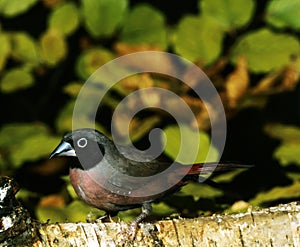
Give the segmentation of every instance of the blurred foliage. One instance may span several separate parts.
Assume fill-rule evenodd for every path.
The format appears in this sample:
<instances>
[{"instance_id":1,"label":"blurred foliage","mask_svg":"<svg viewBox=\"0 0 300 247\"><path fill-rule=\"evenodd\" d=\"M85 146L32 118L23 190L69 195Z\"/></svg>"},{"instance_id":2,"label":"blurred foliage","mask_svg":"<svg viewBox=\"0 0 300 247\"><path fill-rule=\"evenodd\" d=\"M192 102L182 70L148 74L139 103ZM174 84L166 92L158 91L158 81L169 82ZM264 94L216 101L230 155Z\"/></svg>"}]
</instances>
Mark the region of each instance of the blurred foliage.
<instances>
[{"instance_id":1,"label":"blurred foliage","mask_svg":"<svg viewBox=\"0 0 300 247\"><path fill-rule=\"evenodd\" d=\"M152 50L173 52L199 65L211 79L220 93L229 120L253 108L264 115L271 100L282 95L292 93L299 95L300 51L300 21L299 16L300 0L193 0L194 7L183 9L175 21L170 17L175 10L171 5L185 6L185 3L155 3L151 1L111 0L21 0L0 0L0 88L2 112L0 135L0 161L1 173L16 176L25 188L20 191L19 198L31 208L33 214L43 221L77 221L103 214L79 201L71 187L57 187L54 180L66 171L62 168L53 168L58 161L46 161L47 157L59 142L63 133L72 129L72 115L76 97L85 81L102 65L122 55L138 51ZM239 211L248 205L263 206L282 201L299 199L300 161L299 155L300 137L299 119L291 123L279 118L263 120L260 126L240 126L242 135L238 145L242 147L246 145L243 137L248 133L253 138L251 128L259 128L260 133L276 143L268 160L269 164L253 157L254 149L269 150L269 146L251 146L246 162L265 167L264 174L259 176L259 168L254 176L244 179L246 172L234 171L214 177L228 191L206 185L190 184L177 193L174 200L168 199L154 205L154 214L159 218L178 212L185 216L194 216L198 214L224 210ZM180 134L185 134L190 143L184 147L179 160L188 164L190 148L194 145L195 133L200 133L200 145L196 161L215 160L222 156L216 148L212 147L211 157L206 157L210 143L209 132L210 128L209 117L204 105L186 85L173 78L145 73L128 77L116 84L102 100L95 127L110 137L110 121L113 110L124 97L140 89L158 87L173 91L189 105L196 117L197 123L185 121L184 133L180 133L178 126L166 112L154 109L138 114L131 120L129 132L136 145L145 148L150 130L160 126L164 131L159 140L165 145L165 156L175 159L181 144ZM149 92L129 101L127 107L131 110L138 105L146 106L154 104L159 108L166 105L176 110L175 103L154 92ZM283 177L289 179L289 184L267 184L271 177L277 178L272 172L276 165ZM98 82L90 89L86 109L98 98L95 88L103 86ZM119 214L122 219L131 220L140 210L129 210ZM120 125L128 120L122 116L114 127L122 140L123 133ZM94 126L88 114L77 120L84 126ZM177 67L169 61L164 61L171 71ZM300 110L298 101L293 106L298 114ZM233 151L235 155L229 157L235 161L239 151ZM46 187L48 192L43 193L38 189ZM280 102L281 107L287 112L284 103ZM244 185L235 185L241 180ZM142 63L152 63L146 60Z\"/></svg>"},{"instance_id":2,"label":"blurred foliage","mask_svg":"<svg viewBox=\"0 0 300 247\"><path fill-rule=\"evenodd\" d=\"M212 162L218 160L219 156L217 149L212 146L211 149L213 150L209 150L210 146L210 139L206 132L198 131L194 131L186 126L181 127L177 126L170 125L164 129L164 135L163 142L166 147L164 151L168 155L173 159L183 164L189 164L193 162L195 163L204 161L208 162ZM199 143L198 152L194 154L190 152L192 151L194 146L195 148ZM182 136L194 137L192 138L187 138L187 143L184 138L180 137ZM189 155L187 156L187 152Z\"/></svg>"}]
</instances>

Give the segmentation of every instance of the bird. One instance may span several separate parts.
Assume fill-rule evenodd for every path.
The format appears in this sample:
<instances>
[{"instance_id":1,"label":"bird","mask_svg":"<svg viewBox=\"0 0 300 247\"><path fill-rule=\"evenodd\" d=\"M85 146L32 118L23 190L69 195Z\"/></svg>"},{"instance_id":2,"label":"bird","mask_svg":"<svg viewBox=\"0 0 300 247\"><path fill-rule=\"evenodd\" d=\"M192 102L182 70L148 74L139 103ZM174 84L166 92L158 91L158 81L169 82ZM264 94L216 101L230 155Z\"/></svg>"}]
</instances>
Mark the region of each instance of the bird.
<instances>
[{"instance_id":1,"label":"bird","mask_svg":"<svg viewBox=\"0 0 300 247\"><path fill-rule=\"evenodd\" d=\"M72 158L69 169L70 181L79 198L88 204L92 206L105 211L107 216L114 216L120 211L141 207L142 211L130 225L135 226L151 214L152 208L151 203L176 192L190 181L203 182L203 175L218 171L225 171L240 168L249 168L249 165L235 164L230 163L226 164L213 162L209 163L198 163L189 165L185 165L175 162L164 162L150 155L131 147L117 145L110 139L99 131L89 128L81 128L69 132L63 136L62 140L50 155L50 159L55 157L62 156Z\"/></svg>"}]
</instances>

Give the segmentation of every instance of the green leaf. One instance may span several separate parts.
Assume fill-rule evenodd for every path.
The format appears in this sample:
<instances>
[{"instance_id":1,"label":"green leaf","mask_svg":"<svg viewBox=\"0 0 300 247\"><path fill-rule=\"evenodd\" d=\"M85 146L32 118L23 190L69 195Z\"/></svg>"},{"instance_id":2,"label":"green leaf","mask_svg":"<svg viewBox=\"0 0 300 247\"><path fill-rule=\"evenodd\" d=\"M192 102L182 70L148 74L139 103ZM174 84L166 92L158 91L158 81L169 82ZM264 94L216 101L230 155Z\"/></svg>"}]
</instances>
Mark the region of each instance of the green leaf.
<instances>
[{"instance_id":1,"label":"green leaf","mask_svg":"<svg viewBox=\"0 0 300 247\"><path fill-rule=\"evenodd\" d=\"M265 125L264 131L270 136L274 138L279 139L283 141L295 141L300 140L300 128L295 126L290 125L276 124L270 124L266 126Z\"/></svg>"},{"instance_id":2,"label":"green leaf","mask_svg":"<svg viewBox=\"0 0 300 247\"><path fill-rule=\"evenodd\" d=\"M181 125L180 127L176 125L165 127L164 132L165 137L162 135L162 141L165 146L165 153L169 156L174 160L183 164L190 164L199 162L203 162L216 161L218 158L218 150L212 146L208 134L202 131L198 131L192 130L189 126L185 125ZM196 137L199 136L199 139Z\"/></svg>"},{"instance_id":3,"label":"green leaf","mask_svg":"<svg viewBox=\"0 0 300 247\"><path fill-rule=\"evenodd\" d=\"M167 45L167 36L165 24L164 15L157 10L147 5L139 5L132 9L132 10L129 14L124 21L122 30L120 38L123 42L131 44L142 44L140 45L146 44L158 46L164 49Z\"/></svg>"},{"instance_id":4,"label":"green leaf","mask_svg":"<svg viewBox=\"0 0 300 247\"><path fill-rule=\"evenodd\" d=\"M40 124L36 124L28 123L26 124L11 124L5 125L0 131L0 147L6 150L12 163L15 168L19 167L23 162L28 161L34 161L42 158L49 155L51 151L55 148L60 141L61 137L55 137L50 135L47 126Z\"/></svg>"},{"instance_id":5,"label":"green leaf","mask_svg":"<svg viewBox=\"0 0 300 247\"><path fill-rule=\"evenodd\" d=\"M44 158L49 156L51 152L57 145L60 142L61 138L59 137L53 137L47 134L42 134L36 133L36 134L32 136L25 139L15 151L11 153L11 159L14 165L17 167L24 163L25 162L30 162L35 161L39 159Z\"/></svg>"},{"instance_id":6,"label":"green leaf","mask_svg":"<svg viewBox=\"0 0 300 247\"><path fill-rule=\"evenodd\" d=\"M76 126L80 126L86 128L90 127L91 128L95 128L108 136L107 131L100 124L96 123L95 124L95 119L90 119L89 116L91 115L89 111L89 105L91 100L92 104L97 101L97 94L95 95L90 97L86 100L84 105L82 105L82 110L81 108L82 114L75 120L73 118L73 113L75 102L75 100L72 100L67 103L62 109L59 114L59 115L56 120L56 126L57 130L61 133L64 133L72 130L72 125L73 121L77 121L76 122Z\"/></svg>"},{"instance_id":7,"label":"green leaf","mask_svg":"<svg viewBox=\"0 0 300 247\"><path fill-rule=\"evenodd\" d=\"M2 71L5 66L7 59L8 58L11 51L11 46L9 38L9 36L0 32L0 65L0 72Z\"/></svg>"},{"instance_id":8,"label":"green leaf","mask_svg":"<svg viewBox=\"0 0 300 247\"><path fill-rule=\"evenodd\" d=\"M49 30L41 36L40 41L40 53L41 57L46 64L51 66L55 65L65 57L67 52L67 45L65 40L61 33L54 29L50 30Z\"/></svg>"},{"instance_id":9,"label":"green leaf","mask_svg":"<svg viewBox=\"0 0 300 247\"><path fill-rule=\"evenodd\" d=\"M85 80L89 78L93 73L103 65L108 62L114 59L114 55L109 51L102 48L94 48L87 51L80 55L77 61L76 65L76 69L77 75L81 78Z\"/></svg>"},{"instance_id":10,"label":"green leaf","mask_svg":"<svg viewBox=\"0 0 300 247\"><path fill-rule=\"evenodd\" d=\"M162 202L158 203L153 203L152 206L153 211L152 209L153 216L154 215L158 215L164 217L162 216L167 216L171 215L171 214L176 212L176 209L173 208Z\"/></svg>"},{"instance_id":11,"label":"green leaf","mask_svg":"<svg viewBox=\"0 0 300 247\"><path fill-rule=\"evenodd\" d=\"M136 209L131 209L124 211L120 211L118 214L118 218L122 219L122 221L127 222L131 222L140 214L141 210L138 208L134 208Z\"/></svg>"},{"instance_id":12,"label":"green leaf","mask_svg":"<svg viewBox=\"0 0 300 247\"><path fill-rule=\"evenodd\" d=\"M102 37L108 37L114 33L116 29L120 24L127 10L128 0L81 0L82 4L82 13L87 31L95 38Z\"/></svg>"},{"instance_id":13,"label":"green leaf","mask_svg":"<svg viewBox=\"0 0 300 247\"><path fill-rule=\"evenodd\" d=\"M30 72L27 71L23 69L17 68L8 71L4 74L0 85L1 91L5 92L6 93L10 93L17 90L23 89L29 87L34 84L34 79Z\"/></svg>"},{"instance_id":14,"label":"green leaf","mask_svg":"<svg viewBox=\"0 0 300 247\"><path fill-rule=\"evenodd\" d=\"M297 140L299 141L295 143L291 142L284 143L277 148L274 153L274 159L275 157L278 161L279 159L280 164L284 165L288 165L292 163L296 163L296 164L300 165L300 157L299 153L300 147L300 139Z\"/></svg>"},{"instance_id":15,"label":"green leaf","mask_svg":"<svg viewBox=\"0 0 300 247\"><path fill-rule=\"evenodd\" d=\"M67 190L72 199L78 199L78 196L75 191L73 186L71 185L69 176L67 176L69 181L68 180Z\"/></svg>"},{"instance_id":16,"label":"green leaf","mask_svg":"<svg viewBox=\"0 0 300 247\"><path fill-rule=\"evenodd\" d=\"M200 184L196 183L189 183L180 190L181 191L176 194L180 196L185 196L189 195L193 196L194 200L196 201L200 199L201 198L213 198L224 195L223 194L223 192L219 189L214 188L204 183Z\"/></svg>"},{"instance_id":17,"label":"green leaf","mask_svg":"<svg viewBox=\"0 0 300 247\"><path fill-rule=\"evenodd\" d=\"M15 0L0 0L0 14L2 14L7 17L13 17L17 15L21 14L25 12L39 1L37 0L21 0L23 1Z\"/></svg>"},{"instance_id":18,"label":"green leaf","mask_svg":"<svg viewBox=\"0 0 300 247\"><path fill-rule=\"evenodd\" d=\"M104 212L98 209L92 207L79 200L75 200L67 206L65 207L38 207L36 211L36 213L38 220L42 222L47 222L49 219L49 223L66 222L85 222L89 217L89 220L95 220L100 216L104 214Z\"/></svg>"},{"instance_id":19,"label":"green leaf","mask_svg":"<svg viewBox=\"0 0 300 247\"><path fill-rule=\"evenodd\" d=\"M274 0L268 2L266 17L266 21L272 25L273 25L279 28L285 28L285 27L289 28L296 29L296 30L300 28L300 0L287 1L285 0Z\"/></svg>"},{"instance_id":20,"label":"green leaf","mask_svg":"<svg viewBox=\"0 0 300 247\"><path fill-rule=\"evenodd\" d=\"M71 82L70 84L66 85L63 89L63 91L69 95L69 96L76 97L80 91L83 85L81 84L83 83L77 82Z\"/></svg>"},{"instance_id":21,"label":"green leaf","mask_svg":"<svg viewBox=\"0 0 300 247\"><path fill-rule=\"evenodd\" d=\"M152 129L156 126L162 121L161 117L157 115L152 115L154 116L150 116L144 119L131 131L130 132L130 138L132 142L138 141L139 140L148 133Z\"/></svg>"},{"instance_id":22,"label":"green leaf","mask_svg":"<svg viewBox=\"0 0 300 247\"><path fill-rule=\"evenodd\" d=\"M241 38L233 48L231 62L236 63L238 56L246 56L247 61L249 69L254 72L269 72L269 71L281 68L289 63L292 56L299 54L300 50L300 45L298 40L294 37L290 35L284 34L278 34L274 33L267 29L261 29L254 32L247 34Z\"/></svg>"},{"instance_id":23,"label":"green leaf","mask_svg":"<svg viewBox=\"0 0 300 247\"><path fill-rule=\"evenodd\" d=\"M14 147L18 145L25 139L33 135L37 132L38 133L47 133L47 127L41 124L36 124L28 123L30 124L11 123L13 124L8 124L3 126L0 131L0 145L1 147L10 148Z\"/></svg>"},{"instance_id":24,"label":"green leaf","mask_svg":"<svg viewBox=\"0 0 300 247\"><path fill-rule=\"evenodd\" d=\"M15 59L23 62L27 62L31 63L36 64L39 62L38 51L36 41L30 36L26 33L20 32L16 32L18 33L14 33L11 35L12 47L13 47L12 51L12 55Z\"/></svg>"},{"instance_id":25,"label":"green leaf","mask_svg":"<svg viewBox=\"0 0 300 247\"><path fill-rule=\"evenodd\" d=\"M60 5L56 7L50 15L49 17L48 24L50 29L55 29L61 32L62 34L67 35L71 34L78 28L79 24L79 13L77 8L75 4L70 2L71 3L65 3Z\"/></svg>"},{"instance_id":26,"label":"green leaf","mask_svg":"<svg viewBox=\"0 0 300 247\"><path fill-rule=\"evenodd\" d=\"M66 222L68 217L67 216L67 212L61 208L59 207L37 207L36 212L35 212L39 221L42 222L56 223L59 222Z\"/></svg>"},{"instance_id":27,"label":"green leaf","mask_svg":"<svg viewBox=\"0 0 300 247\"><path fill-rule=\"evenodd\" d=\"M236 0L201 0L200 3L201 14L210 18L214 20L227 31L245 26L250 20L252 16L254 10L255 4L253 0L242 0L244 1Z\"/></svg>"},{"instance_id":28,"label":"green leaf","mask_svg":"<svg viewBox=\"0 0 300 247\"><path fill-rule=\"evenodd\" d=\"M111 99L111 97L104 97L102 102L106 105L110 106L113 110L119 105L121 114L117 114L117 121L113 121L113 125L116 132L119 136L120 140L118 140L120 144L125 146L131 143L131 142L135 142L139 140L144 136L149 134L151 130L157 126L162 120L160 116L156 115L150 115L141 119L137 117L130 118L130 114L122 114L130 109L131 105L140 104L140 101L136 101L128 102L123 104L119 104L120 102L115 99ZM130 139L126 138L127 133L124 128L125 127L124 123L129 123L129 138ZM113 104L110 102L113 101Z\"/></svg>"},{"instance_id":29,"label":"green leaf","mask_svg":"<svg viewBox=\"0 0 300 247\"><path fill-rule=\"evenodd\" d=\"M260 205L264 205L262 204L267 203L278 200L287 199L299 198L300 196L300 182L297 181L290 185L282 187L276 187L266 192L262 192L260 193L253 199L249 202L250 204L255 206Z\"/></svg>"},{"instance_id":30,"label":"green leaf","mask_svg":"<svg viewBox=\"0 0 300 247\"><path fill-rule=\"evenodd\" d=\"M174 42L174 47L176 52L180 55L194 62L199 61L205 65L209 64L216 60L220 54L222 49L222 44L224 33L221 27L214 21L210 18L202 17L197 17L187 16L182 19L179 24Z\"/></svg>"},{"instance_id":31,"label":"green leaf","mask_svg":"<svg viewBox=\"0 0 300 247\"><path fill-rule=\"evenodd\" d=\"M73 99L63 106L57 118L56 119L56 129L61 133L62 133L73 130L72 129L72 116L75 103L75 102Z\"/></svg>"},{"instance_id":32,"label":"green leaf","mask_svg":"<svg viewBox=\"0 0 300 247\"><path fill-rule=\"evenodd\" d=\"M293 163L300 165L300 158L299 154L300 146L300 128L293 126L277 124L270 124L265 127L265 132L272 137L278 139L280 139L282 142L276 149L273 154L275 159L279 160L280 164L284 165L285 166L290 164Z\"/></svg>"}]
</instances>

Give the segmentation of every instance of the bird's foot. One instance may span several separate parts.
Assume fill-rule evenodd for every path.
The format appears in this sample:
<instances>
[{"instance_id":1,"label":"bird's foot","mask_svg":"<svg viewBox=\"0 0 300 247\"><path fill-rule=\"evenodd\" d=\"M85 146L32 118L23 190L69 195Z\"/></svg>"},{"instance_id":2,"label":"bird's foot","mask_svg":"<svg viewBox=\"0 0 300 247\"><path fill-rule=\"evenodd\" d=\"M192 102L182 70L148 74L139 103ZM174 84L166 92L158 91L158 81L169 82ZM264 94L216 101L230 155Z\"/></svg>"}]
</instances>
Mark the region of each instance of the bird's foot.
<instances>
[{"instance_id":1,"label":"bird's foot","mask_svg":"<svg viewBox=\"0 0 300 247\"><path fill-rule=\"evenodd\" d=\"M120 234L118 240L117 245L120 246L133 246L133 243L136 237L138 229L138 225L136 222L132 222L128 227L122 230L119 234Z\"/></svg>"}]
</instances>

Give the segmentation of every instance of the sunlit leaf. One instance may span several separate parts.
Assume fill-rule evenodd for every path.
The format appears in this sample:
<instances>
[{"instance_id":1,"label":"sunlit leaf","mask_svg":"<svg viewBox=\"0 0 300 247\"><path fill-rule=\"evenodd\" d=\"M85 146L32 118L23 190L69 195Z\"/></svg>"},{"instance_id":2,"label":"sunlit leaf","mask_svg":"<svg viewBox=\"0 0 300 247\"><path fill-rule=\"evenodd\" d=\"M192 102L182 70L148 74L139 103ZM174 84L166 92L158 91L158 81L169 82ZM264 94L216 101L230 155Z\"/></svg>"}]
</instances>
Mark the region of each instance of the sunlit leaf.
<instances>
[{"instance_id":1,"label":"sunlit leaf","mask_svg":"<svg viewBox=\"0 0 300 247\"><path fill-rule=\"evenodd\" d=\"M15 150L11 154L11 159L15 166L18 166L25 162L30 162L35 161L44 157L48 157L50 153L49 151L54 149L60 141L62 139L59 137L53 137L49 135L41 134L37 133L23 141L21 145ZM40 144L42 143L43 145Z\"/></svg>"},{"instance_id":2,"label":"sunlit leaf","mask_svg":"<svg viewBox=\"0 0 300 247\"><path fill-rule=\"evenodd\" d=\"M75 191L73 186L71 185L70 180L67 186L67 190L72 199L78 199L78 196ZM70 177L68 176L67 176L68 178Z\"/></svg>"},{"instance_id":3,"label":"sunlit leaf","mask_svg":"<svg viewBox=\"0 0 300 247\"><path fill-rule=\"evenodd\" d=\"M77 200L75 200L66 207L43 207L41 206L37 207L36 213L38 220L42 222L46 222L49 221L49 223L66 222L84 222L88 219L91 220L95 220L100 217L98 216L104 215L104 212L95 208L92 207L81 201Z\"/></svg>"},{"instance_id":4,"label":"sunlit leaf","mask_svg":"<svg viewBox=\"0 0 300 247\"><path fill-rule=\"evenodd\" d=\"M9 40L9 36L5 34L0 32L0 65L0 71L2 71L5 66L6 62L11 50L11 45Z\"/></svg>"},{"instance_id":5,"label":"sunlit leaf","mask_svg":"<svg viewBox=\"0 0 300 247\"><path fill-rule=\"evenodd\" d=\"M82 114L75 119L73 119L73 114L75 102L75 100L72 100L67 103L61 110L56 120L56 125L57 129L60 133L64 133L73 130L73 121L77 122L76 123L76 126L80 126L82 128L95 128L103 133L107 135L107 131L99 124L95 122L95 119L88 118L92 115L89 110L89 104L90 104L89 100L93 102L97 100L98 99L93 98L89 98L88 100L83 103L86 103L80 107L83 107L77 111L82 111Z\"/></svg>"},{"instance_id":6,"label":"sunlit leaf","mask_svg":"<svg viewBox=\"0 0 300 247\"><path fill-rule=\"evenodd\" d=\"M75 102L76 101L70 101L62 107L62 108L57 118L56 119L56 124L57 130L61 133L62 133L73 130L72 129L72 116L74 108Z\"/></svg>"},{"instance_id":7,"label":"sunlit leaf","mask_svg":"<svg viewBox=\"0 0 300 247\"><path fill-rule=\"evenodd\" d=\"M82 83L77 82L73 82L64 87L64 92L73 97L77 96L81 89L83 85L82 84Z\"/></svg>"},{"instance_id":8,"label":"sunlit leaf","mask_svg":"<svg viewBox=\"0 0 300 247\"><path fill-rule=\"evenodd\" d=\"M88 205L82 201L76 200L74 201L66 207L67 214L68 216L68 220L72 222L84 222L88 219L91 220L95 220L100 217L98 216L102 216L106 213L105 212L94 207Z\"/></svg>"},{"instance_id":9,"label":"sunlit leaf","mask_svg":"<svg viewBox=\"0 0 300 247\"><path fill-rule=\"evenodd\" d=\"M235 64L238 56L245 56L248 63L249 69L254 72L268 72L272 70L278 69L289 63L292 56L300 53L300 45L298 40L294 37L290 35L286 34L278 34L274 33L267 29L261 29L250 33L248 33L241 38L233 48L232 55L232 60Z\"/></svg>"},{"instance_id":10,"label":"sunlit leaf","mask_svg":"<svg viewBox=\"0 0 300 247\"><path fill-rule=\"evenodd\" d=\"M215 175L217 176L214 176L213 180L218 183L230 183L234 178L235 177L239 174L245 170L243 169L234 169L236 170L229 171L225 173L219 173Z\"/></svg>"},{"instance_id":11,"label":"sunlit leaf","mask_svg":"<svg viewBox=\"0 0 300 247\"><path fill-rule=\"evenodd\" d=\"M276 124L270 124L264 127L265 132L272 137L275 138L279 139L283 141L293 141L291 142L299 141L300 139L300 128L295 126L290 125Z\"/></svg>"},{"instance_id":12,"label":"sunlit leaf","mask_svg":"<svg viewBox=\"0 0 300 247\"><path fill-rule=\"evenodd\" d=\"M133 44L144 44L157 45L163 49L167 46L166 41L167 36L166 29L164 22L165 22L164 17L159 11L147 5L139 5L132 9L132 10L128 15L124 21L122 30L120 38L122 42Z\"/></svg>"},{"instance_id":13,"label":"sunlit leaf","mask_svg":"<svg viewBox=\"0 0 300 247\"><path fill-rule=\"evenodd\" d=\"M33 123L26 124L16 123L12 123L10 124L4 125L0 130L0 146L10 148L21 143L25 139L35 134L36 133L42 133L46 134L47 133L47 129L44 125L40 124L31 124Z\"/></svg>"},{"instance_id":14,"label":"sunlit leaf","mask_svg":"<svg viewBox=\"0 0 300 247\"><path fill-rule=\"evenodd\" d=\"M98 69L103 65L108 62L114 59L114 55L108 50L106 50L102 48L94 48L87 51L80 55L77 61L76 67L76 71L78 75L79 76L83 79L85 80L89 77Z\"/></svg>"},{"instance_id":15,"label":"sunlit leaf","mask_svg":"<svg viewBox=\"0 0 300 247\"><path fill-rule=\"evenodd\" d=\"M290 163L295 163L300 165L300 157L299 153L300 147L300 137L297 142L285 142L277 148L274 152L274 156L278 161L279 159L280 164L285 165L292 164Z\"/></svg>"},{"instance_id":16,"label":"sunlit leaf","mask_svg":"<svg viewBox=\"0 0 300 247\"><path fill-rule=\"evenodd\" d=\"M0 147L6 150L9 154L10 160L15 167L19 167L23 163L29 161L34 161L40 159L49 155L49 150L53 150L60 141L61 137L55 137L49 134L47 127L41 124L35 124L30 123L26 124L9 124L4 126L0 131Z\"/></svg>"},{"instance_id":17,"label":"sunlit leaf","mask_svg":"<svg viewBox=\"0 0 300 247\"><path fill-rule=\"evenodd\" d=\"M49 26L50 29L54 29L59 30L62 34L67 35L71 34L76 30L79 25L79 15L78 10L75 4L70 2L69 3L65 3L57 6L50 15L48 20Z\"/></svg>"},{"instance_id":18,"label":"sunlit leaf","mask_svg":"<svg viewBox=\"0 0 300 247\"><path fill-rule=\"evenodd\" d=\"M20 188L20 189L16 195L16 198L19 200L24 200L24 201L28 198L39 198L40 195L37 193L24 188Z\"/></svg>"},{"instance_id":19,"label":"sunlit leaf","mask_svg":"<svg viewBox=\"0 0 300 247\"><path fill-rule=\"evenodd\" d=\"M127 9L128 1L126 0L81 0L82 4L82 14L84 18L85 24L87 31L94 37L109 36L114 32L121 22Z\"/></svg>"},{"instance_id":20,"label":"sunlit leaf","mask_svg":"<svg viewBox=\"0 0 300 247\"><path fill-rule=\"evenodd\" d=\"M173 159L181 163L186 164L190 164L199 162L212 161L216 161L219 155L217 149L212 146L210 140L209 136L205 132L201 131L196 131L185 125L180 126L175 125L173 126L167 126L164 130L164 136L161 137L163 142L165 146L165 153ZM196 139L199 134L200 139Z\"/></svg>"},{"instance_id":21,"label":"sunlit leaf","mask_svg":"<svg viewBox=\"0 0 300 247\"><path fill-rule=\"evenodd\" d=\"M150 116L141 120L137 118L130 119L130 117L126 114L119 114L118 117L117 121L114 121L114 129L116 132L120 137L120 139L125 136L126 137L128 131L124 124L125 123L130 122L129 127L129 132L130 140L125 139L125 140L120 140L120 144L125 145L129 143L137 141L147 134L156 126L161 122L161 118L160 117L156 115Z\"/></svg>"},{"instance_id":22,"label":"sunlit leaf","mask_svg":"<svg viewBox=\"0 0 300 247\"><path fill-rule=\"evenodd\" d=\"M45 222L53 223L62 222L66 222L68 219L67 213L63 208L55 207L37 207L36 212L35 212L39 221L42 222L47 223Z\"/></svg>"},{"instance_id":23,"label":"sunlit leaf","mask_svg":"<svg viewBox=\"0 0 300 247\"><path fill-rule=\"evenodd\" d=\"M224 195L223 194L223 192L219 189L214 188L204 183L203 184L193 183L189 183L180 190L181 191L177 193L177 195L184 196L190 195L193 196L194 200L196 201L200 199L201 198L213 198Z\"/></svg>"},{"instance_id":24,"label":"sunlit leaf","mask_svg":"<svg viewBox=\"0 0 300 247\"><path fill-rule=\"evenodd\" d=\"M48 65L52 66L56 64L60 61L66 56L67 50L67 45L65 40L63 36L57 30L51 29L53 30L49 30L41 36L40 43L40 51L42 60Z\"/></svg>"},{"instance_id":25,"label":"sunlit leaf","mask_svg":"<svg viewBox=\"0 0 300 247\"><path fill-rule=\"evenodd\" d=\"M212 19L203 17L194 17L188 16L183 18L178 25L175 39L174 44L175 51L180 55L192 61L198 61L205 65L213 62L218 57L221 52L222 48L222 42L224 34L222 28L215 22Z\"/></svg>"},{"instance_id":26,"label":"sunlit leaf","mask_svg":"<svg viewBox=\"0 0 300 247\"><path fill-rule=\"evenodd\" d=\"M277 124L268 124L264 129L267 134L274 138L278 139L282 141L281 143L276 149L273 154L275 159L279 160L280 164L284 165L288 165L292 163L299 164L300 166L300 157L299 153L300 147L300 128L296 127L296 126Z\"/></svg>"},{"instance_id":27,"label":"sunlit leaf","mask_svg":"<svg viewBox=\"0 0 300 247\"><path fill-rule=\"evenodd\" d=\"M249 22L254 10L255 4L253 0L242 0L244 1L236 0L201 0L200 3L201 14L217 21L220 26L224 27L225 30L230 30L235 29L241 27L245 25Z\"/></svg>"},{"instance_id":28,"label":"sunlit leaf","mask_svg":"<svg viewBox=\"0 0 300 247\"><path fill-rule=\"evenodd\" d=\"M26 33L20 32L16 32L11 35L12 45L13 49L12 50L12 56L16 59L20 61L26 62L33 63L35 64L39 62L37 47L36 41L30 36Z\"/></svg>"},{"instance_id":29,"label":"sunlit leaf","mask_svg":"<svg viewBox=\"0 0 300 247\"><path fill-rule=\"evenodd\" d=\"M152 129L156 126L161 122L161 117L157 116L159 115L154 115L152 116L151 116L142 120L143 121L138 121L137 125L132 128L130 128L130 134L131 140L132 142L136 141L140 139Z\"/></svg>"},{"instance_id":30,"label":"sunlit leaf","mask_svg":"<svg viewBox=\"0 0 300 247\"><path fill-rule=\"evenodd\" d=\"M120 211L118 214L118 218L122 219L122 221L127 222L131 222L140 214L141 210L138 208L134 208L136 209L132 209L124 211Z\"/></svg>"},{"instance_id":31,"label":"sunlit leaf","mask_svg":"<svg viewBox=\"0 0 300 247\"><path fill-rule=\"evenodd\" d=\"M288 28L299 29L300 27L300 0L287 1L285 0L273 0L268 2L266 17L267 22L277 27L282 28L286 27Z\"/></svg>"},{"instance_id":32,"label":"sunlit leaf","mask_svg":"<svg viewBox=\"0 0 300 247\"><path fill-rule=\"evenodd\" d=\"M8 17L13 17L17 15L21 14L25 12L39 1L37 0L21 0L23 1L15 0L0 0L0 14L1 14Z\"/></svg>"},{"instance_id":33,"label":"sunlit leaf","mask_svg":"<svg viewBox=\"0 0 300 247\"><path fill-rule=\"evenodd\" d=\"M162 202L158 203L153 203L152 206L152 211L154 215L158 215L162 217L163 216L167 216L171 215L171 214L176 212L176 209L173 208Z\"/></svg>"},{"instance_id":34,"label":"sunlit leaf","mask_svg":"<svg viewBox=\"0 0 300 247\"><path fill-rule=\"evenodd\" d=\"M264 203L266 203L278 200L288 199L299 198L300 196L300 182L296 181L291 185L280 187L275 187L268 191L259 193L256 197L249 202L252 205L264 205Z\"/></svg>"},{"instance_id":35,"label":"sunlit leaf","mask_svg":"<svg viewBox=\"0 0 300 247\"><path fill-rule=\"evenodd\" d=\"M8 93L29 87L34 84L34 79L30 72L27 71L23 69L15 68L17 69L12 69L7 71L3 76L0 83L0 87L2 92Z\"/></svg>"},{"instance_id":36,"label":"sunlit leaf","mask_svg":"<svg viewBox=\"0 0 300 247\"><path fill-rule=\"evenodd\" d=\"M282 69L275 71L269 73L260 80L258 82L255 87L251 89L251 93L255 96L260 95L266 95L271 94L277 92L287 91L295 89L298 83L298 81L300 77L300 56L298 57L294 57L290 63Z\"/></svg>"}]
</instances>

